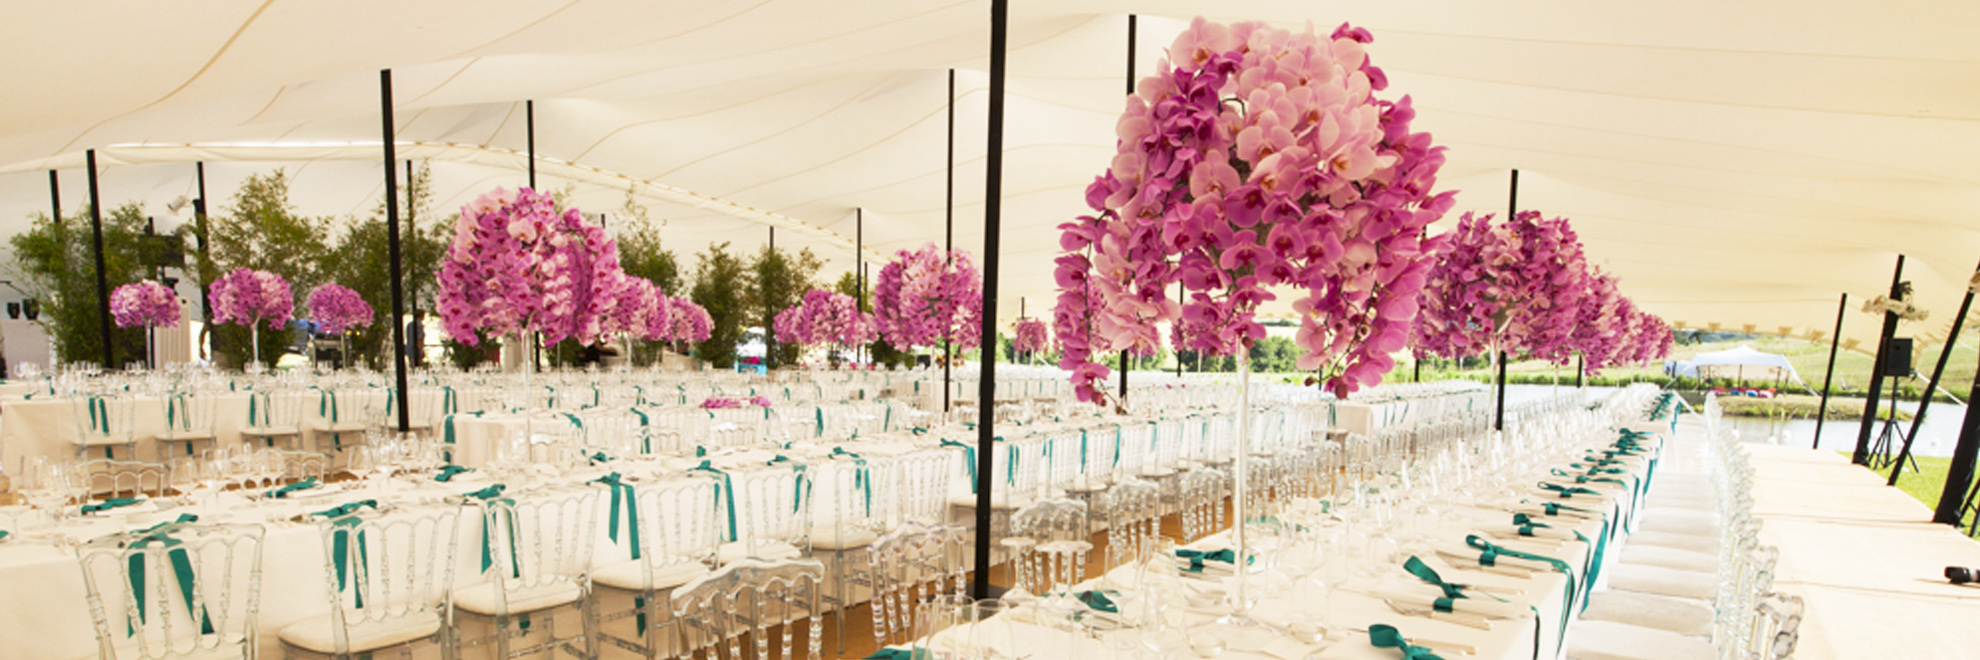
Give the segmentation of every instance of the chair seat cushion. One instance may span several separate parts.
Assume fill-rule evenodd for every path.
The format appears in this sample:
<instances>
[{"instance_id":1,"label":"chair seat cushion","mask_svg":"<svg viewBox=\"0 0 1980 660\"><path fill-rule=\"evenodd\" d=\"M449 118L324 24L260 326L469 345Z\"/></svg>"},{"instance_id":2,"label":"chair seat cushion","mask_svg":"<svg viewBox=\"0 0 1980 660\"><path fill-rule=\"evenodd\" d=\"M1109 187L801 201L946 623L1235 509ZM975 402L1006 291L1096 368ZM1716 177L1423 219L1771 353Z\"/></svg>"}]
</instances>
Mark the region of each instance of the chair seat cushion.
<instances>
[{"instance_id":1,"label":"chair seat cushion","mask_svg":"<svg viewBox=\"0 0 1980 660\"><path fill-rule=\"evenodd\" d=\"M1661 567L1687 571L1712 572L1717 571L1717 559L1715 555L1683 549L1651 545L1627 544L1617 559L1624 564Z\"/></svg>"},{"instance_id":2,"label":"chair seat cushion","mask_svg":"<svg viewBox=\"0 0 1980 660\"><path fill-rule=\"evenodd\" d=\"M643 559L616 563L593 571L592 578L595 585L626 591L643 591L647 589L645 572L642 567ZM651 588L655 590L669 589L686 583L711 571L703 564L696 561L677 561L653 566Z\"/></svg>"},{"instance_id":3,"label":"chair seat cushion","mask_svg":"<svg viewBox=\"0 0 1980 660\"><path fill-rule=\"evenodd\" d=\"M1703 600L1713 598L1717 592L1717 578L1716 573L1680 570L1653 566L1622 564L1615 567L1609 574L1609 585L1612 589Z\"/></svg>"},{"instance_id":4,"label":"chair seat cushion","mask_svg":"<svg viewBox=\"0 0 1980 660\"><path fill-rule=\"evenodd\" d=\"M212 430L179 430L177 431L167 431L156 436L156 440L167 441L192 441L211 440L216 437Z\"/></svg>"},{"instance_id":5,"label":"chair seat cushion","mask_svg":"<svg viewBox=\"0 0 1980 660\"><path fill-rule=\"evenodd\" d=\"M1642 516L1637 529L1641 532L1662 532L1679 534L1706 535L1717 535L1721 527L1720 519L1717 513L1676 509L1661 508L1646 511Z\"/></svg>"},{"instance_id":6,"label":"chair seat cushion","mask_svg":"<svg viewBox=\"0 0 1980 660\"><path fill-rule=\"evenodd\" d=\"M1714 610L1703 602L1628 591L1607 590L1591 594L1587 606L1579 616L1582 621L1604 621L1624 623L1692 636L1711 636L1714 619Z\"/></svg>"},{"instance_id":7,"label":"chair seat cushion","mask_svg":"<svg viewBox=\"0 0 1980 660\"><path fill-rule=\"evenodd\" d=\"M266 427L243 427L240 432L243 436L261 437L281 437L299 435L299 428L292 426L270 426Z\"/></svg>"},{"instance_id":8,"label":"chair seat cushion","mask_svg":"<svg viewBox=\"0 0 1980 660\"><path fill-rule=\"evenodd\" d=\"M747 543L738 541L726 543L719 547L716 554L718 563L727 564L745 558L753 558L770 561L801 558L803 553L800 549L790 544L778 541L757 541L752 552Z\"/></svg>"},{"instance_id":9,"label":"chair seat cushion","mask_svg":"<svg viewBox=\"0 0 1980 660\"><path fill-rule=\"evenodd\" d=\"M810 530L809 536L812 547L816 550L843 550L859 548L869 545L879 538L880 534L872 529L850 526L842 528L836 525L817 525Z\"/></svg>"},{"instance_id":10,"label":"chair seat cushion","mask_svg":"<svg viewBox=\"0 0 1980 660\"><path fill-rule=\"evenodd\" d=\"M1722 541L1719 534L1705 535L1684 534L1652 531L1643 531L1628 535L1626 543L1631 546L1660 546L1710 554L1716 554L1720 549Z\"/></svg>"},{"instance_id":11,"label":"chair seat cushion","mask_svg":"<svg viewBox=\"0 0 1980 660\"><path fill-rule=\"evenodd\" d=\"M503 610L503 600L495 582L489 582L454 591L454 602L457 609L484 616L536 612L576 602L582 595L582 590L575 584L567 582L558 582L510 592L506 596L507 609Z\"/></svg>"},{"instance_id":12,"label":"chair seat cushion","mask_svg":"<svg viewBox=\"0 0 1980 660\"><path fill-rule=\"evenodd\" d=\"M381 621L369 621L350 626L348 630L348 653L365 653L433 637L441 629L441 620L436 612L423 612ZM336 654L334 626L329 615L298 621L282 629L279 634L284 644L321 654Z\"/></svg>"},{"instance_id":13,"label":"chair seat cushion","mask_svg":"<svg viewBox=\"0 0 1980 660\"><path fill-rule=\"evenodd\" d=\"M1565 656L1574 660L1712 660L1718 657L1715 648L1707 641L1694 637L1651 628L1607 621L1582 621L1571 628Z\"/></svg>"}]
</instances>

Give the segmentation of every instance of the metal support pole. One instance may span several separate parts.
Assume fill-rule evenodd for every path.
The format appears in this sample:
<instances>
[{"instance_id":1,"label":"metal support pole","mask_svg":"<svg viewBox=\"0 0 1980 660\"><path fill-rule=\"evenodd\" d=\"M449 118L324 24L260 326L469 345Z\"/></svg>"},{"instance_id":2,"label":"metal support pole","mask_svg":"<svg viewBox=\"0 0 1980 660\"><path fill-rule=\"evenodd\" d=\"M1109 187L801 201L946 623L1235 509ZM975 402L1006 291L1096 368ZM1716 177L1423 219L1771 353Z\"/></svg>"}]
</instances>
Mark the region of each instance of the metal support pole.
<instances>
[{"instance_id":1,"label":"metal support pole","mask_svg":"<svg viewBox=\"0 0 1980 660\"><path fill-rule=\"evenodd\" d=\"M98 306L99 325L102 344L103 369L110 370L117 368L114 360L112 323L109 302L109 290L102 229L102 217L99 193L98 170L94 150L89 148L86 152L88 191L92 229L93 250Z\"/></svg>"},{"instance_id":2,"label":"metal support pole","mask_svg":"<svg viewBox=\"0 0 1980 660\"><path fill-rule=\"evenodd\" d=\"M1895 332L1898 319L1897 315L1887 311L1884 315L1884 321L1880 334L1878 347L1860 426L1858 439L1852 454L1852 464L1868 465L1871 431L1876 421L1876 411L1884 380L1882 374L1888 345ZM1900 253L1896 261L1890 297L1896 299L1902 295L1902 274L1905 257Z\"/></svg>"},{"instance_id":3,"label":"metal support pole","mask_svg":"<svg viewBox=\"0 0 1980 660\"><path fill-rule=\"evenodd\" d=\"M61 210L59 178L57 170L51 169L48 172L52 211L51 220L57 226L63 225Z\"/></svg>"},{"instance_id":4,"label":"metal support pole","mask_svg":"<svg viewBox=\"0 0 1980 660\"><path fill-rule=\"evenodd\" d=\"M1585 362L1585 355L1578 353L1577 358L1576 381L1575 385L1578 389L1584 387L1585 383L1584 379L1586 371Z\"/></svg>"},{"instance_id":5,"label":"metal support pole","mask_svg":"<svg viewBox=\"0 0 1980 660\"><path fill-rule=\"evenodd\" d=\"M528 157L528 186L533 190L537 189L536 166L536 158L534 132L533 100L525 100L526 118L526 146Z\"/></svg>"},{"instance_id":6,"label":"metal support pole","mask_svg":"<svg viewBox=\"0 0 1980 660\"><path fill-rule=\"evenodd\" d=\"M954 189L955 129L955 69L951 68L948 73L947 128L947 150L945 196L945 256L953 253ZM950 328L945 325L944 333L942 411L949 412L951 405L951 363L954 359Z\"/></svg>"},{"instance_id":7,"label":"metal support pole","mask_svg":"<svg viewBox=\"0 0 1980 660\"><path fill-rule=\"evenodd\" d=\"M1127 23L1125 88L1128 95L1135 94L1135 52L1138 17L1134 14L1129 14ZM1127 350L1122 350L1120 356L1119 393L1120 405L1125 406L1129 388L1128 379L1131 356Z\"/></svg>"},{"instance_id":8,"label":"metal support pole","mask_svg":"<svg viewBox=\"0 0 1980 660\"><path fill-rule=\"evenodd\" d=\"M1000 258L1001 218L1001 185L1008 15L1008 0L992 0L988 110L986 157L983 313L980 320L982 336L994 339ZM992 510L996 396L995 381L996 354L984 350L980 368L976 460L978 482L975 515L974 580L971 591L978 598L988 597L990 590L988 579L993 541Z\"/></svg>"},{"instance_id":9,"label":"metal support pole","mask_svg":"<svg viewBox=\"0 0 1980 660\"><path fill-rule=\"evenodd\" d=\"M1847 306L1848 297L1847 292L1840 294L1837 318L1832 340L1818 412L1818 423L1810 449L1818 449L1823 428L1826 422L1827 405L1830 397L1835 365L1841 337L1841 333Z\"/></svg>"},{"instance_id":10,"label":"metal support pole","mask_svg":"<svg viewBox=\"0 0 1980 660\"><path fill-rule=\"evenodd\" d=\"M1921 427L1932 399L1938 388L1943 374L1957 339L1973 303L1974 294L1970 289L1964 297L1942 348L1941 354L1935 366L1916 411L1904 443L1888 481L1886 485L1895 486L1905 463L1910 457L1910 451ZM1976 266L1976 271L1980 271L1980 266Z\"/></svg>"},{"instance_id":11,"label":"metal support pole","mask_svg":"<svg viewBox=\"0 0 1980 660\"><path fill-rule=\"evenodd\" d=\"M407 369L404 320L405 302L402 266L403 259L398 205L395 138L395 125L393 117L392 82L390 69L383 69L380 73L381 106L385 204L387 215L389 273L392 311L391 322L397 407L398 432L403 433L409 431L409 410L411 406Z\"/></svg>"},{"instance_id":12,"label":"metal support pole","mask_svg":"<svg viewBox=\"0 0 1980 660\"><path fill-rule=\"evenodd\" d=\"M776 366L776 359L777 349L773 327L776 311L770 310L771 305L766 305L765 314L762 323L766 348L764 363L766 372ZM775 255L775 226L768 226L768 249L771 254Z\"/></svg>"},{"instance_id":13,"label":"metal support pole","mask_svg":"<svg viewBox=\"0 0 1980 660\"><path fill-rule=\"evenodd\" d=\"M1498 364L1496 384L1495 411L1493 428L1497 431L1503 431L1505 414L1507 385L1506 380L1506 363L1507 353L1502 348L1498 353ZM1517 214L1517 198L1519 171L1513 168L1510 179L1508 216L1503 222L1511 223Z\"/></svg>"},{"instance_id":14,"label":"metal support pole","mask_svg":"<svg viewBox=\"0 0 1980 660\"><path fill-rule=\"evenodd\" d=\"M1970 388L1968 402L1959 437L1953 453L1941 497L1936 507L1933 522L1957 526L1961 522L1965 502L1974 478L1976 458L1980 458L1980 398L1980 377L1976 377Z\"/></svg>"}]
</instances>

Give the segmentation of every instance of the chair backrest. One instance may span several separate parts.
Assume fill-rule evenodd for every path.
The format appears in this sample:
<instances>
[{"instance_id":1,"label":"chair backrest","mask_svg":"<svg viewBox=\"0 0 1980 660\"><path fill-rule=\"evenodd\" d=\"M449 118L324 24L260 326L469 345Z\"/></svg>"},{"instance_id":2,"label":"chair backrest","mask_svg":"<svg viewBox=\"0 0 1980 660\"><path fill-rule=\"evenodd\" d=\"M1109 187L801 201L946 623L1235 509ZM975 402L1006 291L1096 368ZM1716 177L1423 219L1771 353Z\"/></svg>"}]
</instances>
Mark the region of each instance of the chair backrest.
<instances>
[{"instance_id":1,"label":"chair backrest","mask_svg":"<svg viewBox=\"0 0 1980 660\"><path fill-rule=\"evenodd\" d=\"M915 630L913 619L917 604L945 595L965 593L965 537L963 527L908 522L874 542L869 548L868 559L872 582L871 619L877 648L909 641Z\"/></svg>"},{"instance_id":2,"label":"chair backrest","mask_svg":"<svg viewBox=\"0 0 1980 660\"><path fill-rule=\"evenodd\" d=\"M284 466L283 480L298 481L314 477L321 483L327 478L331 463L329 455L315 452L296 450L270 450L278 452Z\"/></svg>"},{"instance_id":3,"label":"chair backrest","mask_svg":"<svg viewBox=\"0 0 1980 660\"><path fill-rule=\"evenodd\" d=\"M501 498L479 501L483 524L480 567L497 584L502 610L507 611L507 593L561 583L585 586L595 529L597 492L588 490L521 499Z\"/></svg>"},{"instance_id":4,"label":"chair backrest","mask_svg":"<svg viewBox=\"0 0 1980 660\"><path fill-rule=\"evenodd\" d=\"M125 461L109 459L91 459L83 462L79 467L81 474L87 481L90 495L124 496L141 495L152 497L163 497L172 480L169 466L163 464L135 461Z\"/></svg>"},{"instance_id":5,"label":"chair backrest","mask_svg":"<svg viewBox=\"0 0 1980 660\"><path fill-rule=\"evenodd\" d=\"M673 613L679 623L675 628L680 636L678 657L687 658L700 651L704 658L771 660L770 628L781 627L778 659L819 659L822 646L822 597L823 564L806 558L770 562L745 558L675 589L672 597ZM795 633L801 620L806 622L808 644L802 656L792 655Z\"/></svg>"},{"instance_id":6,"label":"chair backrest","mask_svg":"<svg viewBox=\"0 0 1980 660\"><path fill-rule=\"evenodd\" d=\"M745 543L746 552L753 556L764 544L779 542L790 545L805 553L810 549L809 535L811 527L810 503L812 490L806 467L800 464L780 463L762 468L735 471L730 474L730 484L735 490L733 497L724 497L725 502L735 507L736 534L734 540Z\"/></svg>"},{"instance_id":7,"label":"chair backrest","mask_svg":"<svg viewBox=\"0 0 1980 660\"><path fill-rule=\"evenodd\" d=\"M97 444L130 442L133 437L133 412L136 400L126 393L109 393L100 391L78 393L71 397L78 427L78 442Z\"/></svg>"},{"instance_id":8,"label":"chair backrest","mask_svg":"<svg viewBox=\"0 0 1980 660\"><path fill-rule=\"evenodd\" d=\"M813 540L818 542L820 533L826 533L842 543L857 538L873 538L884 532L900 520L899 480L894 459L878 456L871 458L843 455L814 464L806 472L811 485L814 522Z\"/></svg>"},{"instance_id":9,"label":"chair backrest","mask_svg":"<svg viewBox=\"0 0 1980 660\"><path fill-rule=\"evenodd\" d=\"M689 563L712 564L716 551L723 539L722 504L719 481L703 476L688 476L635 486L636 508L619 513L621 526L636 517L639 522L637 534L623 528L618 535L621 541L599 546L598 553L604 553L606 547L613 548L612 558L631 559L631 549L624 540L636 537L639 543L640 559L647 564L649 581L654 569ZM611 495L606 493L599 496L609 503ZM608 521L608 531L616 524ZM594 565L609 562L593 561Z\"/></svg>"},{"instance_id":10,"label":"chair backrest","mask_svg":"<svg viewBox=\"0 0 1980 660\"><path fill-rule=\"evenodd\" d=\"M1132 563L1160 539L1161 511L1161 489L1154 483L1138 479L1130 479L1114 485L1107 491L1105 509L1109 521L1107 551L1108 569Z\"/></svg>"},{"instance_id":11,"label":"chair backrest","mask_svg":"<svg viewBox=\"0 0 1980 660\"><path fill-rule=\"evenodd\" d=\"M898 513L902 521L912 521L927 524L939 524L945 522L949 514L948 499L956 472L954 465L960 453L943 449L927 449L899 456L894 459L895 470L899 480L897 487L899 506Z\"/></svg>"},{"instance_id":12,"label":"chair backrest","mask_svg":"<svg viewBox=\"0 0 1980 660\"><path fill-rule=\"evenodd\" d=\"M1225 528L1225 509L1224 500L1228 493L1229 482L1222 471L1210 468L1201 468L1183 473L1181 478L1182 504L1180 515L1184 543L1193 542L1214 534Z\"/></svg>"},{"instance_id":13,"label":"chair backrest","mask_svg":"<svg viewBox=\"0 0 1980 660\"><path fill-rule=\"evenodd\" d=\"M258 525L203 525L184 520L95 539L79 547L78 555L85 579L87 603L95 629L101 658L112 660L159 660L188 657L206 657L241 640L250 648L256 643L263 528Z\"/></svg>"},{"instance_id":14,"label":"chair backrest","mask_svg":"<svg viewBox=\"0 0 1980 660\"><path fill-rule=\"evenodd\" d=\"M159 400L169 431L180 434L193 433L212 433L215 424L214 413L217 406L217 397L210 393L181 390L170 390Z\"/></svg>"},{"instance_id":15,"label":"chair backrest","mask_svg":"<svg viewBox=\"0 0 1980 660\"><path fill-rule=\"evenodd\" d=\"M295 432L299 427L305 396L299 392L272 386L266 386L248 392L249 400L248 416L245 428L252 430L277 430L285 432Z\"/></svg>"},{"instance_id":16,"label":"chair backrest","mask_svg":"<svg viewBox=\"0 0 1980 660\"><path fill-rule=\"evenodd\" d=\"M445 619L455 563L459 509L453 509L417 515L385 515L363 510L319 522L324 551L326 595L329 602L332 639L337 653L349 652L349 628L361 623L382 624L438 612Z\"/></svg>"},{"instance_id":17,"label":"chair backrest","mask_svg":"<svg viewBox=\"0 0 1980 660\"><path fill-rule=\"evenodd\" d=\"M1760 598L1755 610L1750 642L1746 654L1741 657L1763 660L1786 660L1792 657L1798 643L1798 628L1802 621L1805 607L1801 596L1781 593L1769 593Z\"/></svg>"},{"instance_id":18,"label":"chair backrest","mask_svg":"<svg viewBox=\"0 0 1980 660\"><path fill-rule=\"evenodd\" d=\"M1060 498L1042 498L1012 513L1010 536L1002 542L1016 550L1015 562L1018 584L1036 594L1066 588L1083 577L1086 558L1092 547L1087 531L1087 507L1082 501Z\"/></svg>"}]
</instances>

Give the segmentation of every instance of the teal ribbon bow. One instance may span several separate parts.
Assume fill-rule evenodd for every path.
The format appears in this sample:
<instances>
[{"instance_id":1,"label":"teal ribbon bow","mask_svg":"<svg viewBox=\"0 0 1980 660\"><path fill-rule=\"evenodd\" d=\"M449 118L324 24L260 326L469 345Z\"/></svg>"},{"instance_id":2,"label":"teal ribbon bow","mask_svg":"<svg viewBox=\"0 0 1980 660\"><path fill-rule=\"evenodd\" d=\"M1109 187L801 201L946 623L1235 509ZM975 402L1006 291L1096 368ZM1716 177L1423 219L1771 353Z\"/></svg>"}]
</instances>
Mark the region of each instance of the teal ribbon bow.
<instances>
[{"instance_id":1,"label":"teal ribbon bow","mask_svg":"<svg viewBox=\"0 0 1980 660\"><path fill-rule=\"evenodd\" d=\"M724 471L714 467L710 460L704 460L698 465L687 471L698 471L710 473L718 479L716 497L725 499L727 524L727 530L726 541L733 542L737 540L737 520L734 490L731 477Z\"/></svg>"},{"instance_id":2,"label":"teal ribbon bow","mask_svg":"<svg viewBox=\"0 0 1980 660\"><path fill-rule=\"evenodd\" d=\"M587 457L589 464L595 466L599 464L615 460L615 458L601 451L597 451Z\"/></svg>"},{"instance_id":3,"label":"teal ribbon bow","mask_svg":"<svg viewBox=\"0 0 1980 660\"><path fill-rule=\"evenodd\" d=\"M433 477L434 480L440 482L450 482L453 477L463 473L472 471L474 469L456 465L446 465L441 468L438 474Z\"/></svg>"},{"instance_id":4,"label":"teal ribbon bow","mask_svg":"<svg viewBox=\"0 0 1980 660\"><path fill-rule=\"evenodd\" d=\"M1581 494L1600 496L1601 492L1590 489L1581 487L1568 487L1548 482L1539 482L1539 487L1543 489L1558 492L1561 499L1570 499L1576 495Z\"/></svg>"},{"instance_id":5,"label":"teal ribbon bow","mask_svg":"<svg viewBox=\"0 0 1980 660\"><path fill-rule=\"evenodd\" d=\"M106 499L99 503L82 505L81 514L88 514L137 504L145 500L141 498L134 498L115 497Z\"/></svg>"},{"instance_id":6,"label":"teal ribbon bow","mask_svg":"<svg viewBox=\"0 0 1980 660\"><path fill-rule=\"evenodd\" d=\"M1435 655L1429 647L1410 645L1395 627L1385 624L1376 624L1369 626L1368 631L1371 645L1381 648L1393 648L1401 650L1403 660L1444 660L1439 656Z\"/></svg>"},{"instance_id":7,"label":"teal ribbon bow","mask_svg":"<svg viewBox=\"0 0 1980 660\"><path fill-rule=\"evenodd\" d=\"M339 592L348 590L348 572L352 562L350 551L352 530L363 521L353 514L366 507L376 509L376 500L365 500L351 503L313 514L333 521L332 544L331 548ZM357 561L364 564L368 573L368 551L363 531L356 531ZM363 608L365 585L360 584L354 596L355 608Z\"/></svg>"},{"instance_id":8,"label":"teal ribbon bow","mask_svg":"<svg viewBox=\"0 0 1980 660\"><path fill-rule=\"evenodd\" d=\"M1566 616L1575 611L1577 585L1572 567L1566 562L1556 558L1513 550L1493 543L1474 534L1466 536L1466 545L1481 552L1478 561L1481 566L1494 566L1498 556L1506 556L1546 563L1556 571L1566 576L1566 601L1567 605L1564 609L1564 624Z\"/></svg>"},{"instance_id":9,"label":"teal ribbon bow","mask_svg":"<svg viewBox=\"0 0 1980 660\"><path fill-rule=\"evenodd\" d=\"M1434 608L1440 612L1451 612L1454 599L1470 597L1464 592L1466 585L1444 582L1438 573L1416 556L1411 556L1403 567L1410 573L1425 582L1439 588L1444 595L1434 601Z\"/></svg>"},{"instance_id":10,"label":"teal ribbon bow","mask_svg":"<svg viewBox=\"0 0 1980 660\"><path fill-rule=\"evenodd\" d=\"M963 449L965 465L969 479L970 493L975 494L979 489L977 470L976 450L973 446L951 439L943 439L939 445L945 447L957 447Z\"/></svg>"},{"instance_id":11,"label":"teal ribbon bow","mask_svg":"<svg viewBox=\"0 0 1980 660\"><path fill-rule=\"evenodd\" d=\"M179 541L168 534L175 526L198 521L198 516L191 514L181 514L177 519L133 532L140 537L129 545L132 550L154 544L167 549L167 557L178 583L181 599L190 615L195 606L194 591L195 581L189 554ZM145 586L146 566L143 553L134 553L129 556L127 573L134 598L137 604L139 624L148 620ZM200 607L201 634L212 634L214 630L205 609ZM135 626L127 623L127 634L135 636Z\"/></svg>"},{"instance_id":12,"label":"teal ribbon bow","mask_svg":"<svg viewBox=\"0 0 1980 660\"><path fill-rule=\"evenodd\" d=\"M1216 561L1235 565L1235 552L1229 548L1220 550L1208 552L1190 549L1180 549L1175 551L1175 555L1180 558L1189 560L1190 566L1185 570L1189 572L1202 572L1206 561Z\"/></svg>"},{"instance_id":13,"label":"teal ribbon bow","mask_svg":"<svg viewBox=\"0 0 1980 660\"><path fill-rule=\"evenodd\" d=\"M1118 613L1118 605L1101 590L1088 590L1076 593L1076 597L1079 601L1095 611L1110 613Z\"/></svg>"},{"instance_id":14,"label":"teal ribbon bow","mask_svg":"<svg viewBox=\"0 0 1980 660\"><path fill-rule=\"evenodd\" d=\"M905 649L889 649L883 648L865 657L865 660L923 660L916 657L913 651Z\"/></svg>"},{"instance_id":15,"label":"teal ribbon bow","mask_svg":"<svg viewBox=\"0 0 1980 660\"><path fill-rule=\"evenodd\" d=\"M1552 502L1546 502L1541 504L1544 512L1549 516L1558 516L1560 511L1565 510L1592 514L1597 512L1592 510L1583 508L1568 506Z\"/></svg>"},{"instance_id":16,"label":"teal ribbon bow","mask_svg":"<svg viewBox=\"0 0 1980 660\"><path fill-rule=\"evenodd\" d=\"M309 478L265 492L263 496L278 499L286 499L290 493L319 487L320 483L314 476Z\"/></svg>"},{"instance_id":17,"label":"teal ribbon bow","mask_svg":"<svg viewBox=\"0 0 1980 660\"><path fill-rule=\"evenodd\" d=\"M648 414L642 411L637 407L631 407L630 412L638 418L639 430L639 435L641 442L641 453L646 454L652 453L651 440L650 419Z\"/></svg>"},{"instance_id":18,"label":"teal ribbon bow","mask_svg":"<svg viewBox=\"0 0 1980 660\"><path fill-rule=\"evenodd\" d=\"M1534 536L1534 530L1540 528L1546 528L1551 529L1553 526L1533 519L1528 515L1524 513L1514 513L1512 520L1512 524L1517 527L1518 532L1521 536L1530 537Z\"/></svg>"},{"instance_id":19,"label":"teal ribbon bow","mask_svg":"<svg viewBox=\"0 0 1980 660\"><path fill-rule=\"evenodd\" d=\"M479 490L465 494L464 497L477 499L487 502L502 502L513 504L513 500L501 497L506 488L506 484L496 483ZM482 527L480 570L485 573L493 566L493 552L491 538L490 522L485 520ZM510 544L512 571L515 577L520 577L520 569L514 522L511 518L508 530L510 537Z\"/></svg>"},{"instance_id":20,"label":"teal ribbon bow","mask_svg":"<svg viewBox=\"0 0 1980 660\"><path fill-rule=\"evenodd\" d=\"M614 544L618 544L621 500L625 501L628 534L632 540L630 555L631 559L637 560L641 558L641 553L636 493L632 486L623 482L619 472L613 472L590 482L606 485L611 493L610 516L608 520L608 537Z\"/></svg>"}]
</instances>

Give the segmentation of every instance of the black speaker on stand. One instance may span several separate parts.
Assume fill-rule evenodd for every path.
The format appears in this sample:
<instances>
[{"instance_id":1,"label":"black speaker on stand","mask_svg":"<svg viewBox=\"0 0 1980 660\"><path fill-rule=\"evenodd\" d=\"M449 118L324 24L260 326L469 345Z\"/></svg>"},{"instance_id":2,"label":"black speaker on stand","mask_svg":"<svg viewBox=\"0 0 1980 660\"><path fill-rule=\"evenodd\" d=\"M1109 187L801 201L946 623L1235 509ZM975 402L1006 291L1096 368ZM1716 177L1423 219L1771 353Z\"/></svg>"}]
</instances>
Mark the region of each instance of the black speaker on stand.
<instances>
[{"instance_id":1,"label":"black speaker on stand","mask_svg":"<svg viewBox=\"0 0 1980 660\"><path fill-rule=\"evenodd\" d=\"M1882 377L1893 379L1887 388L1890 399L1883 428L1873 444L1870 462L1874 467L1887 468L1896 460L1892 449L1905 443L1905 432L1896 426L1896 407L1898 399L1898 387L1895 379L1913 377L1912 356L1914 340L1907 337L1892 337L1883 352L1884 358L1878 370Z\"/></svg>"}]
</instances>

